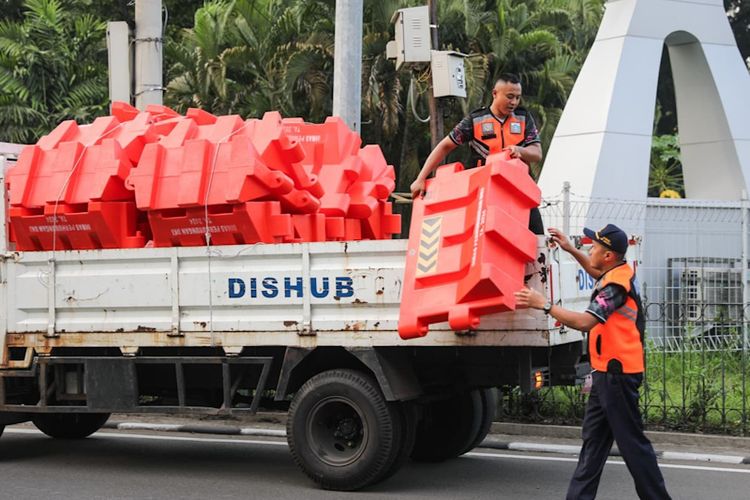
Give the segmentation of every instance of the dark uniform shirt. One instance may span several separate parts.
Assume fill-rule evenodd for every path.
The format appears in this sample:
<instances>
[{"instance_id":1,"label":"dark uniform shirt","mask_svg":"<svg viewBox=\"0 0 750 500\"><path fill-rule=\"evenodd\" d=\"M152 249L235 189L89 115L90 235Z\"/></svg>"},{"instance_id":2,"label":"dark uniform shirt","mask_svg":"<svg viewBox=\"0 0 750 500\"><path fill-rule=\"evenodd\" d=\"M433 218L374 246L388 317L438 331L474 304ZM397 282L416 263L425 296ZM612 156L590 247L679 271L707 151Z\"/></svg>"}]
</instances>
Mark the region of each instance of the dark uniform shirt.
<instances>
[{"instance_id":1,"label":"dark uniform shirt","mask_svg":"<svg viewBox=\"0 0 750 500\"><path fill-rule=\"evenodd\" d=\"M591 301L586 311L594 316L601 324L605 323L610 316L618 309L624 305L628 296L626 291L622 286L612 283L603 288Z\"/></svg>"},{"instance_id":2,"label":"dark uniform shirt","mask_svg":"<svg viewBox=\"0 0 750 500\"><path fill-rule=\"evenodd\" d=\"M473 111L454 127L449 136L456 145L469 144L472 152L469 168L475 166L479 163L483 164L489 152L485 144L478 140L474 135L474 123L476 119L486 116L490 116L502 124L505 121L493 114L489 107L485 107ZM525 117L525 133L523 141L517 144L522 147L541 142L536 124L530 112L523 108L516 108L513 114Z\"/></svg>"}]
</instances>

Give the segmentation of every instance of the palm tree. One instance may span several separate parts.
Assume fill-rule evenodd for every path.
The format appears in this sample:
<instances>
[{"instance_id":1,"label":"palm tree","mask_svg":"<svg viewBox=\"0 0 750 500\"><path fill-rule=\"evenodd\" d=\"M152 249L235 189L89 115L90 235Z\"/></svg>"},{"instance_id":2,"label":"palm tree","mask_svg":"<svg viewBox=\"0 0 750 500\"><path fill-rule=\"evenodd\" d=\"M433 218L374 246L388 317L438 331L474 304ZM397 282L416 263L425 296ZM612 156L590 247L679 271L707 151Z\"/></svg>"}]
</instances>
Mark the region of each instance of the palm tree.
<instances>
[{"instance_id":1,"label":"palm tree","mask_svg":"<svg viewBox=\"0 0 750 500\"><path fill-rule=\"evenodd\" d=\"M227 45L229 25L233 10L233 2L216 1L207 4L196 11L194 28L182 30L180 42L169 42L166 46L167 54L174 62L168 73L171 78L167 87L167 102L182 110L188 107L198 107L214 113L230 113L236 103L230 92L231 83L227 78L227 68L226 59L230 49Z\"/></svg>"},{"instance_id":2,"label":"palm tree","mask_svg":"<svg viewBox=\"0 0 750 500\"><path fill-rule=\"evenodd\" d=\"M180 43L169 43L167 47L169 57L176 62L169 67L167 101L179 109L195 105L216 113L237 113L255 117L268 110L278 110L289 116L302 116L308 119L321 120L330 114L333 64L333 4L325 1L237 0L232 2L213 0L196 12L194 28L183 30Z\"/></svg>"},{"instance_id":3,"label":"palm tree","mask_svg":"<svg viewBox=\"0 0 750 500\"><path fill-rule=\"evenodd\" d=\"M15 142L33 142L66 118L87 122L106 111L108 102L105 36L106 30L105 24L91 15L71 15L58 0L25 0L23 21L7 20L0 22L0 140Z\"/></svg>"}]
</instances>

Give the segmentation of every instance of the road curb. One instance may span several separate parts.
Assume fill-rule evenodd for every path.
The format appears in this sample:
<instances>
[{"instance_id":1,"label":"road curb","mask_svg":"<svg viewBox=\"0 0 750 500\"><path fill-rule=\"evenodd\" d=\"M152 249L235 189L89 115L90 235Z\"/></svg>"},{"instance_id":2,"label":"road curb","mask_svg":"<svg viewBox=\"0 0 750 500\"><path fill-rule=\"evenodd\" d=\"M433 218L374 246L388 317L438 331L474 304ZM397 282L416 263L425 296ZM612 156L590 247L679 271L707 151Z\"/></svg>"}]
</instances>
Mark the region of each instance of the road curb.
<instances>
[{"instance_id":1,"label":"road curb","mask_svg":"<svg viewBox=\"0 0 750 500\"><path fill-rule=\"evenodd\" d=\"M654 445L661 447L672 445L687 446L724 447L730 447L745 450L750 450L750 438L734 436L657 431L646 431L645 434ZM491 434L530 436L544 437L548 438L581 439L581 426L570 426L505 422L493 422L491 428Z\"/></svg>"},{"instance_id":2,"label":"road curb","mask_svg":"<svg viewBox=\"0 0 750 500\"><path fill-rule=\"evenodd\" d=\"M151 424L139 422L113 422L105 423L104 428L120 430L146 430L162 432L177 432L203 434L228 435L235 435L286 438L285 429L253 428L223 425L199 424ZM538 443L505 441L489 436L478 447L483 448L514 451L578 455L582 447L575 445L567 445L548 443ZM696 461L729 464L750 464L750 457L702 453L693 453L656 450L657 456L666 460ZM610 452L610 456L620 456L619 451L614 447Z\"/></svg>"}]
</instances>

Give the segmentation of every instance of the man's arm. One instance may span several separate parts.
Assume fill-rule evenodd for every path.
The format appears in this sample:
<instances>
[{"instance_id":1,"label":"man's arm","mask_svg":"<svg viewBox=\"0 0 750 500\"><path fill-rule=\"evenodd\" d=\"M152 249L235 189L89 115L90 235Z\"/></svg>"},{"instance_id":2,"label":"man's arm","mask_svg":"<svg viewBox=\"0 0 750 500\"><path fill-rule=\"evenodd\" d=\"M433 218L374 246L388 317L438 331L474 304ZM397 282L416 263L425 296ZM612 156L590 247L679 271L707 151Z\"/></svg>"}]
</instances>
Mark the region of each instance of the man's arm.
<instances>
[{"instance_id":1,"label":"man's arm","mask_svg":"<svg viewBox=\"0 0 750 500\"><path fill-rule=\"evenodd\" d=\"M518 158L528 164L541 162L543 156L541 144L538 141L527 146L511 146L505 149L510 151L511 158Z\"/></svg>"},{"instance_id":2,"label":"man's arm","mask_svg":"<svg viewBox=\"0 0 750 500\"><path fill-rule=\"evenodd\" d=\"M413 199L424 193L425 185L426 180L429 176L441 163L447 155L457 147L456 143L447 135L433 150L429 155L415 181L411 184L410 188Z\"/></svg>"},{"instance_id":3,"label":"man's arm","mask_svg":"<svg viewBox=\"0 0 750 500\"><path fill-rule=\"evenodd\" d=\"M599 321L592 313L586 312L577 312L568 310L553 304L549 314L566 326L582 332L589 332ZM516 301L518 306L534 308L535 309L543 309L546 301L545 297L537 291L525 288L515 293Z\"/></svg>"},{"instance_id":4,"label":"man's arm","mask_svg":"<svg viewBox=\"0 0 750 500\"><path fill-rule=\"evenodd\" d=\"M549 228L548 231L553 241L563 250L571 254L587 273L595 279L598 279L601 275L600 271L596 270L591 266L588 254L575 247L563 232L556 228Z\"/></svg>"}]
</instances>

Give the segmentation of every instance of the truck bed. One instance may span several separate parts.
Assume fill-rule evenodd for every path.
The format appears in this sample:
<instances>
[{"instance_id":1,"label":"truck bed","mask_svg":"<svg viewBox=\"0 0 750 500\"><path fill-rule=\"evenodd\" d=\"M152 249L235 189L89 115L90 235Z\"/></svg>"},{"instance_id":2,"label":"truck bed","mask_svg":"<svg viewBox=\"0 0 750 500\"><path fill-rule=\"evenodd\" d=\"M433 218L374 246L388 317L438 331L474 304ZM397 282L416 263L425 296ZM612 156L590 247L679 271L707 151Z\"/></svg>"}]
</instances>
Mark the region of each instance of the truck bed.
<instances>
[{"instance_id":1,"label":"truck bed","mask_svg":"<svg viewBox=\"0 0 750 500\"><path fill-rule=\"evenodd\" d=\"M542 311L521 310L484 317L477 332L452 332L446 323L432 325L424 338L405 341L398 336L397 328L406 244L406 240L232 246L97 250L54 252L7 252L3 263L2 300L3 322L7 347L33 347L39 354L54 347L119 347L125 350L149 346L223 346L228 353L246 346L314 346L477 345L546 346L581 340L580 332L560 330ZM588 291L584 285L560 289L559 283L579 284L578 266L566 253L547 249L543 238L539 238L539 262L528 266L529 284L549 294L554 301L579 310L587 303Z\"/></svg>"}]
</instances>

